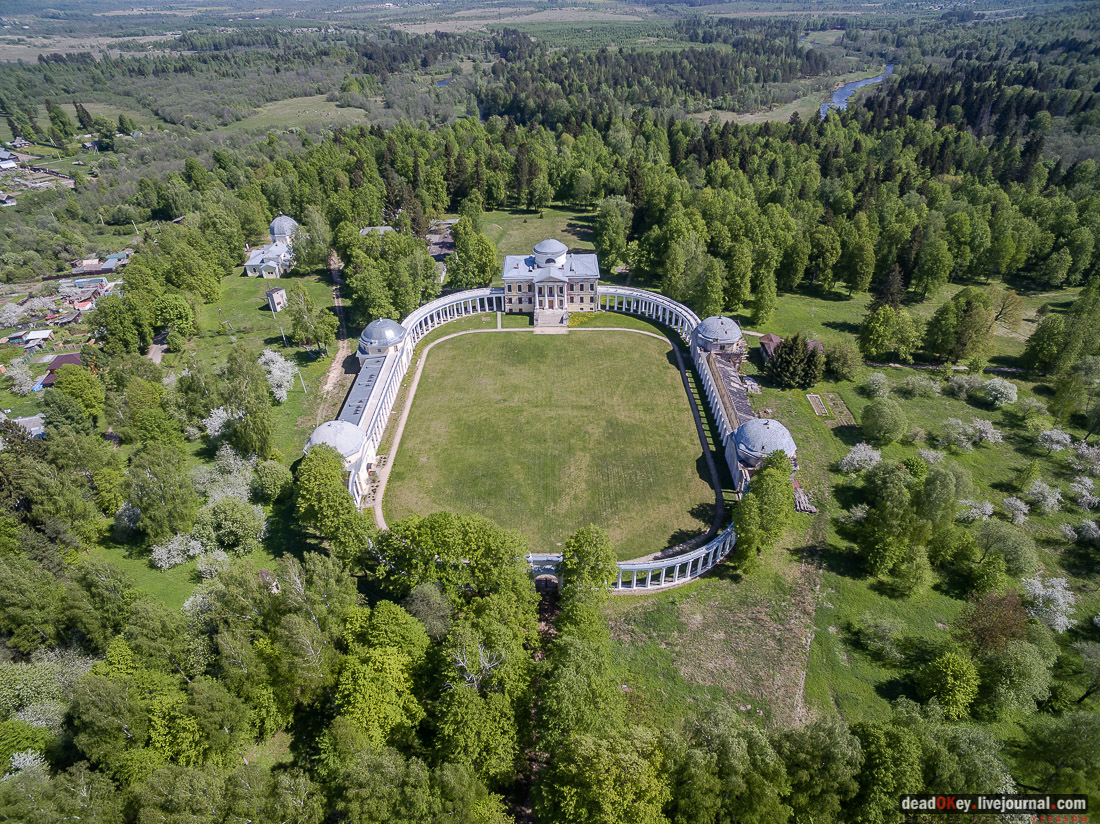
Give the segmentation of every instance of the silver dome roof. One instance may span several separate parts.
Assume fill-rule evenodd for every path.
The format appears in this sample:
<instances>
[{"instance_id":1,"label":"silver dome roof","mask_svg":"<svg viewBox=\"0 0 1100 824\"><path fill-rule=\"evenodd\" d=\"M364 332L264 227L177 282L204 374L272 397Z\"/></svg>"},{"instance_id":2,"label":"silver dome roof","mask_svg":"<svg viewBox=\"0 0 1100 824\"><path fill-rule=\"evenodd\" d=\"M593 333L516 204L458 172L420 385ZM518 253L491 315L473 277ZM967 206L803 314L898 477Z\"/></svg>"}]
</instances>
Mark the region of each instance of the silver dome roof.
<instances>
[{"instance_id":1,"label":"silver dome roof","mask_svg":"<svg viewBox=\"0 0 1100 824\"><path fill-rule=\"evenodd\" d=\"M273 235L292 235L299 229L299 224L291 218L285 215L281 214L274 219L270 225L270 233Z\"/></svg>"},{"instance_id":2,"label":"silver dome roof","mask_svg":"<svg viewBox=\"0 0 1100 824\"><path fill-rule=\"evenodd\" d=\"M763 418L753 418L740 425L735 432L734 437L738 452L761 460L776 451L782 451L792 458L796 453L796 445L790 433L785 426L776 420Z\"/></svg>"},{"instance_id":3,"label":"silver dome roof","mask_svg":"<svg viewBox=\"0 0 1100 824\"><path fill-rule=\"evenodd\" d=\"M373 321L364 329L359 338L359 346L391 346L403 340L406 334L405 328L394 320L386 318L380 318Z\"/></svg>"},{"instance_id":4,"label":"silver dome roof","mask_svg":"<svg viewBox=\"0 0 1100 824\"><path fill-rule=\"evenodd\" d=\"M533 252L538 255L559 255L568 251L568 247L561 242L555 239L548 238L540 242L534 247Z\"/></svg>"},{"instance_id":5,"label":"silver dome roof","mask_svg":"<svg viewBox=\"0 0 1100 824\"><path fill-rule=\"evenodd\" d=\"M695 329L696 339L704 339L709 342L718 343L732 343L742 339L742 332L738 324L730 318L722 316L711 316L700 322Z\"/></svg>"},{"instance_id":6,"label":"silver dome roof","mask_svg":"<svg viewBox=\"0 0 1100 824\"><path fill-rule=\"evenodd\" d=\"M310 447L320 444L326 445L334 449L346 459L358 454L361 450L366 439L366 435L360 428L349 422L336 420L323 423L311 434L306 446L306 452Z\"/></svg>"}]
</instances>

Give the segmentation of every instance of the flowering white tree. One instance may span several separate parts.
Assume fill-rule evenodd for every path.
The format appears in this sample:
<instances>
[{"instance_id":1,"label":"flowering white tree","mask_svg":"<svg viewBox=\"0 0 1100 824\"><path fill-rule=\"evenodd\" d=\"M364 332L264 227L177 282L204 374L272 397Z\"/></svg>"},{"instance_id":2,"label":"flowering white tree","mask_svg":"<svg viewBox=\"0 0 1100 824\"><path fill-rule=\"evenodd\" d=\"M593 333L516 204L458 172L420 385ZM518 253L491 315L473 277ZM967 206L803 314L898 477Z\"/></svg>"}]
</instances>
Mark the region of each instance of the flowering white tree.
<instances>
[{"instance_id":1,"label":"flowering white tree","mask_svg":"<svg viewBox=\"0 0 1100 824\"><path fill-rule=\"evenodd\" d=\"M1090 510L1096 507L1100 502L1100 497L1096 496L1094 490L1094 482L1089 478L1085 476L1079 476L1071 483L1070 487L1076 501L1081 508L1086 510Z\"/></svg>"},{"instance_id":2,"label":"flowering white tree","mask_svg":"<svg viewBox=\"0 0 1100 824\"><path fill-rule=\"evenodd\" d=\"M1060 430L1054 429L1041 431L1037 439L1038 445L1047 450L1048 456L1053 452L1061 451L1069 447L1072 442L1072 438L1070 434Z\"/></svg>"},{"instance_id":3,"label":"flowering white tree","mask_svg":"<svg viewBox=\"0 0 1100 824\"><path fill-rule=\"evenodd\" d=\"M35 381L27 364L22 361L13 361L8 367L6 373L7 377L11 380L12 384L11 388L17 394L25 396L30 393L33 388Z\"/></svg>"},{"instance_id":4,"label":"flowering white tree","mask_svg":"<svg viewBox=\"0 0 1100 824\"><path fill-rule=\"evenodd\" d=\"M1024 523L1027 519L1030 508L1028 504L1022 500L1013 496L1004 499L1003 503L1013 523L1018 524Z\"/></svg>"},{"instance_id":5,"label":"flowering white tree","mask_svg":"<svg viewBox=\"0 0 1100 824\"><path fill-rule=\"evenodd\" d=\"M935 450L924 448L920 448L917 452L918 456L928 464L933 465L943 461L945 457L944 453Z\"/></svg>"},{"instance_id":6,"label":"flowering white tree","mask_svg":"<svg viewBox=\"0 0 1100 824\"><path fill-rule=\"evenodd\" d=\"M975 417L969 425L969 429L972 441L976 444L988 443L995 444L1003 442L1004 438L1002 432L994 427L991 421Z\"/></svg>"},{"instance_id":7,"label":"flowering white tree","mask_svg":"<svg viewBox=\"0 0 1100 824\"><path fill-rule=\"evenodd\" d=\"M951 417L945 420L942 425L938 445L942 447L953 447L957 449L970 450L973 446L967 426L961 419Z\"/></svg>"},{"instance_id":8,"label":"flowering white tree","mask_svg":"<svg viewBox=\"0 0 1100 824\"><path fill-rule=\"evenodd\" d=\"M1060 490L1052 487L1041 480L1035 480L1027 491L1028 498L1043 514L1049 514L1060 509L1062 501Z\"/></svg>"},{"instance_id":9,"label":"flowering white tree","mask_svg":"<svg viewBox=\"0 0 1100 824\"><path fill-rule=\"evenodd\" d=\"M884 373L878 372L873 372L864 381L863 388L870 397L875 398L884 398L889 396L890 392L890 386L888 378Z\"/></svg>"},{"instance_id":10,"label":"flowering white tree","mask_svg":"<svg viewBox=\"0 0 1100 824\"><path fill-rule=\"evenodd\" d=\"M957 517L958 520L967 523L973 523L977 521L987 521L994 513L994 505L988 501L978 501L971 499L963 499L958 502L961 509Z\"/></svg>"},{"instance_id":11,"label":"flowering white tree","mask_svg":"<svg viewBox=\"0 0 1100 824\"><path fill-rule=\"evenodd\" d=\"M1100 524L1094 521L1086 520L1074 529L1074 540L1079 540L1091 543L1095 543L1100 541Z\"/></svg>"},{"instance_id":12,"label":"flowering white tree","mask_svg":"<svg viewBox=\"0 0 1100 824\"><path fill-rule=\"evenodd\" d=\"M982 392L986 400L997 409L1016 402L1018 397L1018 388L1014 383L999 377L994 377L985 383Z\"/></svg>"},{"instance_id":13,"label":"flowering white tree","mask_svg":"<svg viewBox=\"0 0 1100 824\"><path fill-rule=\"evenodd\" d=\"M23 314L23 309L19 306L17 302L9 302L0 307L0 326L5 327L14 326Z\"/></svg>"},{"instance_id":14,"label":"flowering white tree","mask_svg":"<svg viewBox=\"0 0 1100 824\"><path fill-rule=\"evenodd\" d=\"M14 752L10 757L9 774L13 774L25 771L44 770L47 765L45 758L40 752L33 750Z\"/></svg>"},{"instance_id":15,"label":"flowering white tree","mask_svg":"<svg viewBox=\"0 0 1100 824\"><path fill-rule=\"evenodd\" d=\"M946 391L950 394L962 399L966 399L979 390L983 385L983 380L979 375L973 374L957 374L950 377L947 382Z\"/></svg>"},{"instance_id":16,"label":"flowering white tree","mask_svg":"<svg viewBox=\"0 0 1100 824\"><path fill-rule=\"evenodd\" d=\"M1084 440L1073 443L1073 449L1076 457L1071 462L1077 471L1090 475L1100 475L1100 446L1087 444Z\"/></svg>"},{"instance_id":17,"label":"flowering white tree","mask_svg":"<svg viewBox=\"0 0 1100 824\"><path fill-rule=\"evenodd\" d=\"M874 466L881 461L881 452L875 449L865 442L860 442L853 446L848 453L839 463L840 470L848 475Z\"/></svg>"},{"instance_id":18,"label":"flowering white tree","mask_svg":"<svg viewBox=\"0 0 1100 824\"><path fill-rule=\"evenodd\" d=\"M210 552L205 553L199 556L196 565L196 570L201 578L207 579L215 577L226 565L228 561L228 555L223 550L215 549Z\"/></svg>"},{"instance_id":19,"label":"flowering white tree","mask_svg":"<svg viewBox=\"0 0 1100 824\"><path fill-rule=\"evenodd\" d=\"M1077 597L1069 588L1068 581L1064 578L1053 578L1045 580L1040 576L1026 578L1022 581L1025 593L1030 602L1027 611L1029 615L1044 622L1057 633L1062 634L1077 623L1071 617Z\"/></svg>"},{"instance_id":20,"label":"flowering white tree","mask_svg":"<svg viewBox=\"0 0 1100 824\"><path fill-rule=\"evenodd\" d=\"M288 394L293 385L296 368L292 362L271 349L265 349L257 361L264 369L267 375L268 382L275 399L281 403L287 400Z\"/></svg>"},{"instance_id":21,"label":"flowering white tree","mask_svg":"<svg viewBox=\"0 0 1100 824\"><path fill-rule=\"evenodd\" d=\"M965 423L959 418L949 418L944 421L938 442L940 446L947 446L967 451L971 450L975 445L985 443L995 444L1003 442L1003 433L996 429L990 421L975 417L969 423Z\"/></svg>"},{"instance_id":22,"label":"flowering white tree","mask_svg":"<svg viewBox=\"0 0 1100 824\"><path fill-rule=\"evenodd\" d=\"M234 412L225 407L217 407L211 411L207 418L203 419L202 424L207 436L213 439L220 437L227 424L234 420L241 417L240 413Z\"/></svg>"},{"instance_id":23,"label":"flowering white tree","mask_svg":"<svg viewBox=\"0 0 1100 824\"><path fill-rule=\"evenodd\" d=\"M205 549L201 542L189 535L178 534L166 542L153 547L151 551L151 560L158 569L165 570L181 564L191 558L202 554Z\"/></svg>"},{"instance_id":24,"label":"flowering white tree","mask_svg":"<svg viewBox=\"0 0 1100 824\"><path fill-rule=\"evenodd\" d=\"M911 375L907 377L898 385L897 390L900 394L910 398L921 397L931 397L939 394L939 388L936 382L922 375Z\"/></svg>"},{"instance_id":25,"label":"flowering white tree","mask_svg":"<svg viewBox=\"0 0 1100 824\"><path fill-rule=\"evenodd\" d=\"M47 699L26 706L11 714L11 720L19 721L34 727L41 727L49 730L55 735L63 734L64 721L68 711L68 704L60 700L54 699Z\"/></svg>"},{"instance_id":26,"label":"flowering white tree","mask_svg":"<svg viewBox=\"0 0 1100 824\"><path fill-rule=\"evenodd\" d=\"M197 491L206 497L208 505L224 497L232 497L245 502L250 498L253 475L258 459L254 456L247 458L241 457L229 444L222 444L219 448L213 464L208 466L200 466L191 472L192 481Z\"/></svg>"},{"instance_id":27,"label":"flowering white tree","mask_svg":"<svg viewBox=\"0 0 1100 824\"><path fill-rule=\"evenodd\" d=\"M1036 398L1025 398L1017 404L1014 411L1017 417L1024 421L1047 413L1047 406Z\"/></svg>"}]
</instances>

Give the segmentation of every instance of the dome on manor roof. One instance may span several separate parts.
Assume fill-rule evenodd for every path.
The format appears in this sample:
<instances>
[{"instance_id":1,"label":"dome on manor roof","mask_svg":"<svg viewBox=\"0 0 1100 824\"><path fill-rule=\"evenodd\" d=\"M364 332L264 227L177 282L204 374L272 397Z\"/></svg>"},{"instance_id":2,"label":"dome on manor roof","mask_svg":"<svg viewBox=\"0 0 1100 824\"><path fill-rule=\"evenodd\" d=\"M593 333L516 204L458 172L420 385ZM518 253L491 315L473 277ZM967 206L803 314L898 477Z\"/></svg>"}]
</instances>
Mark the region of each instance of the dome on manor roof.
<instances>
[{"instance_id":1,"label":"dome on manor roof","mask_svg":"<svg viewBox=\"0 0 1100 824\"><path fill-rule=\"evenodd\" d=\"M281 214L274 219L270 225L270 232L272 236L291 236L299 229L299 224L291 218L285 215Z\"/></svg>"},{"instance_id":2,"label":"dome on manor roof","mask_svg":"<svg viewBox=\"0 0 1100 824\"><path fill-rule=\"evenodd\" d=\"M403 340L406 334L405 328L394 320L386 318L379 318L372 322L364 329L359 338L359 346L391 346Z\"/></svg>"},{"instance_id":3,"label":"dome on manor roof","mask_svg":"<svg viewBox=\"0 0 1100 824\"><path fill-rule=\"evenodd\" d=\"M734 433L734 437L738 453L757 459L762 459L776 451L784 451L790 458L796 455L796 445L790 433L785 426L776 420L763 418L753 418L740 425Z\"/></svg>"},{"instance_id":4,"label":"dome on manor roof","mask_svg":"<svg viewBox=\"0 0 1100 824\"><path fill-rule=\"evenodd\" d=\"M312 446L320 444L327 445L338 452L346 459L353 457L361 451L366 439L366 435L360 428L349 422L336 420L323 423L311 434L306 446L306 452Z\"/></svg>"},{"instance_id":5,"label":"dome on manor roof","mask_svg":"<svg viewBox=\"0 0 1100 824\"><path fill-rule=\"evenodd\" d=\"M702 339L709 343L733 343L743 338L742 332L738 324L730 318L722 316L711 316L700 322L695 329L696 340Z\"/></svg>"},{"instance_id":6,"label":"dome on manor roof","mask_svg":"<svg viewBox=\"0 0 1100 824\"><path fill-rule=\"evenodd\" d=\"M555 239L548 238L538 243L533 250L534 254L556 256L567 252L568 248L565 244Z\"/></svg>"}]
</instances>

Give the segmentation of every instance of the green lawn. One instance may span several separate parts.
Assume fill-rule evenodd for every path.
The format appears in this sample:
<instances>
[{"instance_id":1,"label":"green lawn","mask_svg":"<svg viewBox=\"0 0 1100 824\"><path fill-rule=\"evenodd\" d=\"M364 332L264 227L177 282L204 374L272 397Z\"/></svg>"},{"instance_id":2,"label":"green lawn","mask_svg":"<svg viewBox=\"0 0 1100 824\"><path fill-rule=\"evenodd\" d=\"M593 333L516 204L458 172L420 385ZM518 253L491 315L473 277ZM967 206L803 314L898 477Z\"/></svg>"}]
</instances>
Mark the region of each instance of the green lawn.
<instances>
[{"instance_id":1,"label":"green lawn","mask_svg":"<svg viewBox=\"0 0 1100 824\"><path fill-rule=\"evenodd\" d=\"M430 354L390 477L385 504L387 520L442 510L481 514L526 534L534 551L552 551L579 527L592 523L607 528L620 559L655 552L706 529L712 512L713 498L688 402L667 342L624 332L577 332L564 336L538 336L522 333L469 335L440 344Z\"/></svg>"},{"instance_id":2,"label":"green lawn","mask_svg":"<svg viewBox=\"0 0 1100 824\"><path fill-rule=\"evenodd\" d=\"M309 124L318 124L336 127L368 122L367 113L357 108L340 107L326 99L326 95L315 95L276 101L262 106L252 115L222 127L226 131L260 131L275 130L280 131Z\"/></svg>"},{"instance_id":3,"label":"green lawn","mask_svg":"<svg viewBox=\"0 0 1100 824\"><path fill-rule=\"evenodd\" d=\"M481 229L496 245L501 259L508 254L528 254L537 243L546 238L558 239L575 251L592 249L592 223L595 212L580 211L564 206L550 206L540 212L523 210L495 211L485 212L481 218Z\"/></svg>"}]
</instances>

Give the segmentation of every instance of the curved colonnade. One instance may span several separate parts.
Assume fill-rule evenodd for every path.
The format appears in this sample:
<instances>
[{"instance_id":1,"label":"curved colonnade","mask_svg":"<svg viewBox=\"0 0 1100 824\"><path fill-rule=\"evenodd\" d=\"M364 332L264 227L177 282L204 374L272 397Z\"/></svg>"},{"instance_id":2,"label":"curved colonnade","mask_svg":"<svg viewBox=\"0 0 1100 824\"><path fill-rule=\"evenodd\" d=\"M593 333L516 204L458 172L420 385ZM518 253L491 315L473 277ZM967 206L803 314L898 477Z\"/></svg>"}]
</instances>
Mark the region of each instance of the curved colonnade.
<instances>
[{"instance_id":1,"label":"curved colonnade","mask_svg":"<svg viewBox=\"0 0 1100 824\"><path fill-rule=\"evenodd\" d=\"M502 287L485 287L456 293L439 298L416 309L401 322L407 333L407 343L380 376L375 392L378 401L363 427L372 450L379 446L402 381L413 359L415 344L433 329L452 320L475 314L505 311L505 296ZM654 320L676 330L688 344L717 426L720 442L724 443L733 428L721 403L710 371L702 361L705 356L692 344L692 333L701 320L691 309L660 294L624 286L600 285L598 289L598 307L603 310L631 314ZM668 588L700 576L724 559L735 544L736 534L732 524L706 544L678 555L646 561L618 562L618 578L612 585L612 591L627 592ZM527 558L534 576L548 575L559 576L561 553L531 553Z\"/></svg>"}]
</instances>

